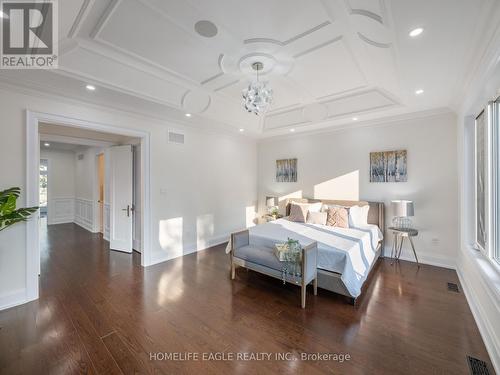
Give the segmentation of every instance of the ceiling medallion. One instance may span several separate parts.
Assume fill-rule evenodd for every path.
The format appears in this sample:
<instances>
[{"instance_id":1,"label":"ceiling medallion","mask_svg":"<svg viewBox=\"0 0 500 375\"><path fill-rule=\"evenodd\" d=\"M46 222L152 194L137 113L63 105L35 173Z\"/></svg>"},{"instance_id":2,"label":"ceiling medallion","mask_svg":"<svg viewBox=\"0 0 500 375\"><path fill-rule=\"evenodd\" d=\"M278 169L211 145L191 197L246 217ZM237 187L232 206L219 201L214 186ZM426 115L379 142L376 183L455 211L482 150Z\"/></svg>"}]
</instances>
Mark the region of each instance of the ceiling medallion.
<instances>
[{"instance_id":1,"label":"ceiling medallion","mask_svg":"<svg viewBox=\"0 0 500 375\"><path fill-rule=\"evenodd\" d=\"M272 89L267 87L267 82L259 82L259 71L263 70L264 66L262 62L254 62L251 66L256 72L257 76L257 80L254 82L250 82L248 88L244 90L242 94L243 100L243 106L249 113L253 113L257 115L265 111L272 101L273 91Z\"/></svg>"}]
</instances>

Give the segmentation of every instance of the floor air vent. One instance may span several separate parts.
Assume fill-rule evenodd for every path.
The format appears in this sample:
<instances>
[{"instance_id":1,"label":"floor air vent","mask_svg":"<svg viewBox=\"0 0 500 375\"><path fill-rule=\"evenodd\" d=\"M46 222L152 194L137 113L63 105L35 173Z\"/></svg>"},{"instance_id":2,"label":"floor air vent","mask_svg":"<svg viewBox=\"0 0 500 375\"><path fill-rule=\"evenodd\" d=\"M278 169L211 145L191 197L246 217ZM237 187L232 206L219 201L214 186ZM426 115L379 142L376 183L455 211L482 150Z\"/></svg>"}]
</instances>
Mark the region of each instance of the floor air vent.
<instances>
[{"instance_id":1,"label":"floor air vent","mask_svg":"<svg viewBox=\"0 0 500 375\"><path fill-rule=\"evenodd\" d=\"M454 292L459 293L459 289L457 284L455 283L448 282L447 285L448 290Z\"/></svg>"},{"instance_id":2,"label":"floor air vent","mask_svg":"<svg viewBox=\"0 0 500 375\"><path fill-rule=\"evenodd\" d=\"M471 375L488 375L490 374L488 368L487 363L479 359L469 356L467 356L467 360L469 368Z\"/></svg>"}]
</instances>

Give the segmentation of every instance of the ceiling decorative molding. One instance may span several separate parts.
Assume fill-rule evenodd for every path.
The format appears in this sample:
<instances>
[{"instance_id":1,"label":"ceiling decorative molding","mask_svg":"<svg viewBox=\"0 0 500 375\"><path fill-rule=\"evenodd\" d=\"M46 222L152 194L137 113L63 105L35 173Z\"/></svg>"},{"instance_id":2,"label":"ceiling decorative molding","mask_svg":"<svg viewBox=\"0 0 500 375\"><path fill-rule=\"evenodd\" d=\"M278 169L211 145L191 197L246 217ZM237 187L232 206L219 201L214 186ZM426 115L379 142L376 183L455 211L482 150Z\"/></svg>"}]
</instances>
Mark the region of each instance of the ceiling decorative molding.
<instances>
[{"instance_id":1,"label":"ceiling decorative molding","mask_svg":"<svg viewBox=\"0 0 500 375\"><path fill-rule=\"evenodd\" d=\"M63 21L60 30L60 69L50 73L78 79L83 86L88 82L116 93L117 98L134 97L149 103L165 106L165 111L198 113L208 123L229 125L238 133L240 128L265 134L293 126L309 127L324 126L360 116L364 119L385 111L389 115L399 111L414 112L438 105L443 106L450 102L456 80L465 70L463 58L477 40L468 36L487 20L493 6L479 7L471 3L451 9L440 2L424 1L417 3L382 0L289 0L286 5L266 0L256 0L255 6L244 11L239 4L231 0L218 0L214 2L163 0L76 0L60 3L60 17ZM265 115L257 118L241 109L241 92L255 76L249 66L257 60L264 63L261 79L269 82L274 91L273 102ZM415 26L415 14L425 21L425 34L416 42L407 36L408 30ZM209 39L195 32L195 26L202 19L217 27L217 34ZM414 97L415 87L425 87L425 96ZM439 54L434 53L439 46L448 46Z\"/></svg>"},{"instance_id":2,"label":"ceiling decorative molding","mask_svg":"<svg viewBox=\"0 0 500 375\"><path fill-rule=\"evenodd\" d=\"M357 33L357 34L361 40L373 46L380 48L390 48L392 44L390 43L385 43L377 42L371 39L364 35L360 32Z\"/></svg>"}]
</instances>

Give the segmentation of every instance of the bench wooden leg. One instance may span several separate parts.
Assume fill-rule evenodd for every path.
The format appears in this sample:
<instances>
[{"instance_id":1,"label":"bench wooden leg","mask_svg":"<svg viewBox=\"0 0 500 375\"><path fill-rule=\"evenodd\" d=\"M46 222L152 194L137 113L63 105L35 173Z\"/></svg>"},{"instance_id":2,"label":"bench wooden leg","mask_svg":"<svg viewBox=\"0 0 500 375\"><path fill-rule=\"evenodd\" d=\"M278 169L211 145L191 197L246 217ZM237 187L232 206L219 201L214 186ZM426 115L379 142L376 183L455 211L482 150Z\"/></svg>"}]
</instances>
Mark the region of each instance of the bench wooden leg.
<instances>
[{"instance_id":1,"label":"bench wooden leg","mask_svg":"<svg viewBox=\"0 0 500 375\"><path fill-rule=\"evenodd\" d=\"M231 272L230 270L231 275L231 279L235 279L235 265L233 260L233 256L231 252L230 260L230 264Z\"/></svg>"}]
</instances>

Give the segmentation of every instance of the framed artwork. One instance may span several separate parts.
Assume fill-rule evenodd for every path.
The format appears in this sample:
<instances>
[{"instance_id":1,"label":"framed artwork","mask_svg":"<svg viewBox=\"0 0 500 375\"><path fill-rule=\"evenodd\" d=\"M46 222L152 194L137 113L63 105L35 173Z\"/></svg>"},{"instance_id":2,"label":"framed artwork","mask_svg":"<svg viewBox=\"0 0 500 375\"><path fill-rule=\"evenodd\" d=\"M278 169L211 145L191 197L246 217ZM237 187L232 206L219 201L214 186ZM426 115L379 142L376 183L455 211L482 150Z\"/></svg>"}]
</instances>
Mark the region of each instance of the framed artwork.
<instances>
[{"instance_id":1,"label":"framed artwork","mask_svg":"<svg viewBox=\"0 0 500 375\"><path fill-rule=\"evenodd\" d=\"M407 182L407 150L398 150L396 151L392 151L374 152L370 153L370 182Z\"/></svg>"},{"instance_id":2,"label":"framed artwork","mask_svg":"<svg viewBox=\"0 0 500 375\"><path fill-rule=\"evenodd\" d=\"M284 159L276 161L276 182L297 182L297 158L293 159Z\"/></svg>"}]
</instances>

